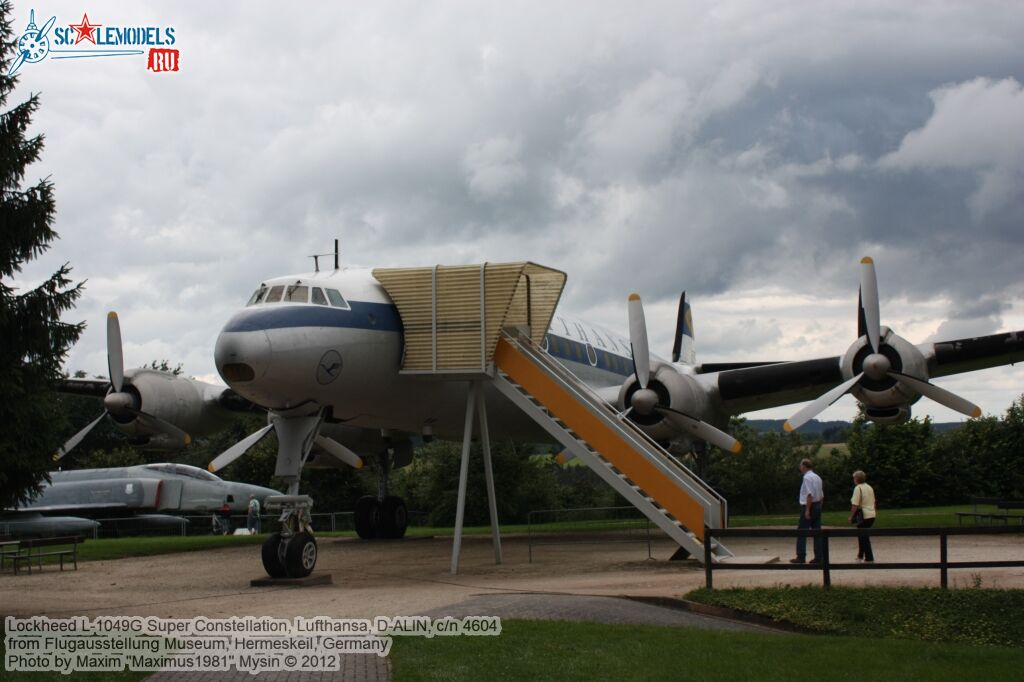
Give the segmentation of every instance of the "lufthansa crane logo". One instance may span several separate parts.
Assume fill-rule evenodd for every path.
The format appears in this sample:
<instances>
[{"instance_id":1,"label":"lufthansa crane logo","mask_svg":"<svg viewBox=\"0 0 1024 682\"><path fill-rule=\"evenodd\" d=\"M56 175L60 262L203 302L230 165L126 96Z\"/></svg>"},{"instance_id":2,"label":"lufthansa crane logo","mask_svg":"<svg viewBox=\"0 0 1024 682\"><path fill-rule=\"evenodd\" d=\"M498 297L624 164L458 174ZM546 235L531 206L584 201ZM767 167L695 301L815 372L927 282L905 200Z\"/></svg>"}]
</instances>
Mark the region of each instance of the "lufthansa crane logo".
<instances>
[{"instance_id":1,"label":"lufthansa crane logo","mask_svg":"<svg viewBox=\"0 0 1024 682\"><path fill-rule=\"evenodd\" d=\"M317 382L322 385L327 385L334 381L340 374L342 367L342 359L339 353L334 350L329 350L320 359L316 372Z\"/></svg>"}]
</instances>

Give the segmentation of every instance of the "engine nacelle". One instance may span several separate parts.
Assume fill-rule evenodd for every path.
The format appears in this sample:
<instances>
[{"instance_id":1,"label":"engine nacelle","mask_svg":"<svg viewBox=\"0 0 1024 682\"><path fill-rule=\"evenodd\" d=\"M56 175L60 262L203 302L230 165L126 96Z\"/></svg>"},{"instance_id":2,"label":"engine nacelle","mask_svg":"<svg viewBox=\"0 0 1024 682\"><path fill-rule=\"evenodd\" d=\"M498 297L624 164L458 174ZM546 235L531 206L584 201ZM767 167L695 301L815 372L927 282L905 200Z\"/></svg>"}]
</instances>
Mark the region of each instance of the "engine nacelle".
<instances>
[{"instance_id":1,"label":"engine nacelle","mask_svg":"<svg viewBox=\"0 0 1024 682\"><path fill-rule=\"evenodd\" d=\"M693 377L683 374L671 365L664 363L653 363L648 388L657 393L659 405L666 405L677 411L699 419L708 412L708 402L706 393ZM630 411L628 418L639 426L653 439L661 443L667 443L678 440L685 435L678 427L666 418L663 412L656 409L647 414L642 414L635 410ZM636 377L632 375L620 388L618 402L621 410L631 406L633 394L641 389Z\"/></svg>"},{"instance_id":2,"label":"engine nacelle","mask_svg":"<svg viewBox=\"0 0 1024 682\"><path fill-rule=\"evenodd\" d=\"M174 425L190 434L205 433L216 429L221 423L225 414L217 400L218 388L200 381L144 368L126 371L123 391L131 396L133 409L144 412ZM185 447L183 443L145 426L138 417L128 412L118 413L111 412L111 417L119 429L134 439L153 448L168 449Z\"/></svg>"},{"instance_id":3,"label":"engine nacelle","mask_svg":"<svg viewBox=\"0 0 1024 682\"><path fill-rule=\"evenodd\" d=\"M892 424L907 421L911 413L910 406L921 398L920 394L889 376L874 379L866 373L851 391L853 396L864 405L866 417L877 423ZM882 326L880 330L880 344L879 353L888 360L892 371L908 375L927 382L927 363L923 355L914 345L892 332L890 328ZM873 352L867 337L863 335L848 349L842 360L841 365L843 376L848 379L864 371L864 362Z\"/></svg>"}]
</instances>

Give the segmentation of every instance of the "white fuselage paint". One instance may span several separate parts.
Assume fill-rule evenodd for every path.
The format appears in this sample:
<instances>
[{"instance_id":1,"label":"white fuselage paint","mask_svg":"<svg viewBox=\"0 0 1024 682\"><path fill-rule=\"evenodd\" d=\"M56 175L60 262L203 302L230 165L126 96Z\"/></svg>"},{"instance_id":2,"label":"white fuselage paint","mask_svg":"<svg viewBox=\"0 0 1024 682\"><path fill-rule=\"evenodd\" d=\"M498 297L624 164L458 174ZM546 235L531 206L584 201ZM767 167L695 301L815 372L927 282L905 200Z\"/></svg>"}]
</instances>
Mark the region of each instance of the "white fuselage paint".
<instances>
[{"instance_id":1,"label":"white fuselage paint","mask_svg":"<svg viewBox=\"0 0 1024 682\"><path fill-rule=\"evenodd\" d=\"M216 360L218 369L234 391L257 404L287 414L308 414L329 406L335 418L350 426L420 433L428 425L439 437L461 437L469 382L401 374L402 336L394 324L399 314L383 288L366 269L345 269L276 278L263 283L270 290L279 285L300 285L338 290L349 305L348 311L310 303L279 302L250 305L238 312L225 327L217 341ZM546 350L582 381L612 396L633 370L627 337L572 316L557 313L551 323ZM551 438L529 417L490 386L485 385L490 430L494 436L541 441ZM239 381L222 369L228 362L243 362L253 367L253 379ZM303 322L302 317L316 316L326 321L331 314L349 316L335 325ZM334 378L328 378L327 369L336 362L332 351L340 355L341 367ZM388 309L394 320L386 319Z\"/></svg>"}]
</instances>

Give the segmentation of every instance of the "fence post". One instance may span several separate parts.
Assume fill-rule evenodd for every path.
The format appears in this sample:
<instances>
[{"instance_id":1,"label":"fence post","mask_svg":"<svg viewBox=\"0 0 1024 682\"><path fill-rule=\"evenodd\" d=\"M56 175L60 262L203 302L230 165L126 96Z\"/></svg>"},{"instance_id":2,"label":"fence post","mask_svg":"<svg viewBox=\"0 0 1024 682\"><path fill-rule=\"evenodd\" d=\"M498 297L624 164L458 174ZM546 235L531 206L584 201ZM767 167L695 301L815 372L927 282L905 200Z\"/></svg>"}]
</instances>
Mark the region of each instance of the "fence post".
<instances>
[{"instance_id":1,"label":"fence post","mask_svg":"<svg viewBox=\"0 0 1024 682\"><path fill-rule=\"evenodd\" d=\"M532 527L533 513L531 510L528 514L528 563L532 563L532 554L533 540Z\"/></svg>"},{"instance_id":2,"label":"fence post","mask_svg":"<svg viewBox=\"0 0 1024 682\"><path fill-rule=\"evenodd\" d=\"M829 548L829 536L828 531L820 528L817 532L820 534L822 547L822 556L818 559L822 562L824 588L827 589L831 586Z\"/></svg>"},{"instance_id":3,"label":"fence post","mask_svg":"<svg viewBox=\"0 0 1024 682\"><path fill-rule=\"evenodd\" d=\"M944 533L940 533L940 584L942 589L948 589L948 550L947 535Z\"/></svg>"},{"instance_id":4,"label":"fence post","mask_svg":"<svg viewBox=\"0 0 1024 682\"><path fill-rule=\"evenodd\" d=\"M713 538L710 536L711 529L705 525L704 534L704 561L705 569L706 587L709 591L713 589L712 568L712 550L711 546Z\"/></svg>"}]
</instances>

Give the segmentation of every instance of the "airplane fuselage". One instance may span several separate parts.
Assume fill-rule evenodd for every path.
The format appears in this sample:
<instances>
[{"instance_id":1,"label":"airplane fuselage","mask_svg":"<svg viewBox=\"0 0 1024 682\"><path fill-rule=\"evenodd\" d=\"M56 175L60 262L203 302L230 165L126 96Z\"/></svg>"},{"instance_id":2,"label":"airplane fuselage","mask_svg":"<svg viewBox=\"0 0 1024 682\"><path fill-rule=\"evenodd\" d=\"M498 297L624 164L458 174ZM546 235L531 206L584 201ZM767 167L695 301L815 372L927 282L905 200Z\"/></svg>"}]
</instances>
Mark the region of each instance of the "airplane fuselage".
<instances>
[{"instance_id":1,"label":"airplane fuselage","mask_svg":"<svg viewBox=\"0 0 1024 682\"><path fill-rule=\"evenodd\" d=\"M398 311L380 284L364 269L348 269L268 279L248 304L227 322L218 338L215 353L216 367L232 389L250 401L279 413L292 415L311 414L328 407L331 418L351 426L419 433L426 427L441 436L456 437L463 427L467 382L445 381L401 373L403 345L402 324ZM556 314L545 338L544 349L589 386L613 394L633 372L628 340L622 335L571 316ZM551 438L528 417L489 386L487 398L494 435L542 442Z\"/></svg>"}]
</instances>

